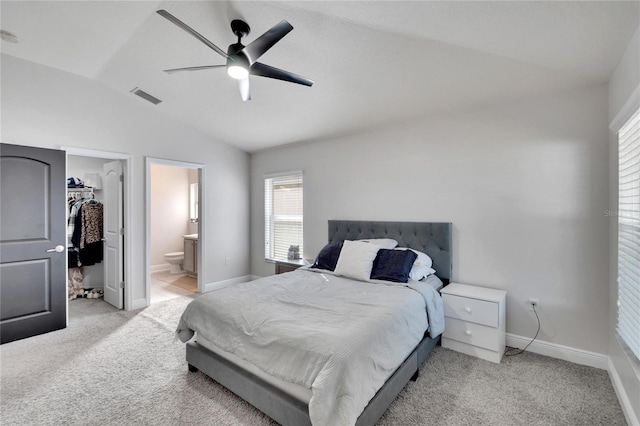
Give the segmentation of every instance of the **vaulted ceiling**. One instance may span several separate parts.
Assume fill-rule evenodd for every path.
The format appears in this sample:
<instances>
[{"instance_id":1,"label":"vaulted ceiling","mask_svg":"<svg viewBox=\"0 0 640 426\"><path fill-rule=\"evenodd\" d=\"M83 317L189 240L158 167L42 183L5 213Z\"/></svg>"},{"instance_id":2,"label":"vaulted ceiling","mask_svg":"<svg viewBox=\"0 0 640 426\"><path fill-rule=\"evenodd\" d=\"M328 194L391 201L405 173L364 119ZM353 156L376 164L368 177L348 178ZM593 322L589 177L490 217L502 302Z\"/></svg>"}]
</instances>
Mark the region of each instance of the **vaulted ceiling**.
<instances>
[{"instance_id":1,"label":"vaulted ceiling","mask_svg":"<svg viewBox=\"0 0 640 426\"><path fill-rule=\"evenodd\" d=\"M220 140L250 152L282 144L318 140L363 129L454 110L476 108L508 100L607 82L639 23L640 2L596 1L557 2L431 1L349 1L5 1L0 2L1 29L16 34L19 43L2 41L2 53L14 56L92 79L128 96L135 86L162 100L161 104L147 106L189 124ZM250 77L252 101L242 102L235 82L222 69L166 74L163 69L202 65L225 64L224 58L155 12L165 9L223 49L236 41L228 22L239 17L251 25L251 34L243 40L246 45L283 19L295 28L260 58L261 62L311 78L316 84L308 87L256 76Z\"/></svg>"}]
</instances>

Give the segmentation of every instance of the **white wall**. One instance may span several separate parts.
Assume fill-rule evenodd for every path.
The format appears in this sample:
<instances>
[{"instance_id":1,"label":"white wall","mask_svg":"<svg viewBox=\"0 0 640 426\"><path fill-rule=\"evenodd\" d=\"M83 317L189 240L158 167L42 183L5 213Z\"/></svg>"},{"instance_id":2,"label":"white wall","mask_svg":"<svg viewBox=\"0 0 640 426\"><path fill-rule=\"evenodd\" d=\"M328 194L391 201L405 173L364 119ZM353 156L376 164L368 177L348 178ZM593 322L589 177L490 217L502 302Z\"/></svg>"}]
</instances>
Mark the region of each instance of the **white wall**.
<instances>
[{"instance_id":1,"label":"white wall","mask_svg":"<svg viewBox=\"0 0 640 426\"><path fill-rule=\"evenodd\" d=\"M610 136L610 211L616 211L618 204L618 161L617 138L615 134L621 124L628 119L630 114L640 107L640 25L629 44L624 55L610 80L609 87L609 118L613 126ZM611 375L630 424L640 424L640 362L633 359L633 355L626 354L618 340L616 331L617 319L617 217L613 216L609 219L610 231L610 273L608 282L610 287L609 310L609 350Z\"/></svg>"},{"instance_id":2,"label":"white wall","mask_svg":"<svg viewBox=\"0 0 640 426\"><path fill-rule=\"evenodd\" d=\"M189 233L189 173L190 169L186 168L156 164L151 164L150 174L151 178L150 217L151 250L150 257L152 266L160 266L168 264L164 258L164 253L183 251L184 243L182 236Z\"/></svg>"},{"instance_id":3,"label":"white wall","mask_svg":"<svg viewBox=\"0 0 640 426\"><path fill-rule=\"evenodd\" d=\"M138 306L146 301L145 278L145 231L144 156L204 164L206 171L206 198L205 203L207 218L206 250L208 254L204 284L248 275L249 269L249 158L248 154L154 111L162 109L162 104L155 106L133 95L120 93L87 79L2 54L1 71L1 141L7 143L52 148L64 146L124 153L132 156L131 178L133 183L132 205L127 207L131 210L132 222L126 230L132 242L132 282L125 285L133 286L132 300L125 300L126 306ZM229 256L233 261L227 267L224 260Z\"/></svg>"},{"instance_id":4,"label":"white wall","mask_svg":"<svg viewBox=\"0 0 640 426\"><path fill-rule=\"evenodd\" d=\"M572 92L494 106L464 113L427 117L419 122L409 122L325 141L290 146L252 154L252 274L272 275L274 266L263 261L263 174L297 169L304 170L305 257L313 258L327 240L327 219L418 221L449 221L453 223L453 277L455 281L507 290L507 333L532 337L536 330L535 318L525 305L529 297L540 298L542 328L537 339L603 354L607 352L608 340L608 259L608 224L604 214L608 201L607 86L601 85Z\"/></svg>"}]
</instances>

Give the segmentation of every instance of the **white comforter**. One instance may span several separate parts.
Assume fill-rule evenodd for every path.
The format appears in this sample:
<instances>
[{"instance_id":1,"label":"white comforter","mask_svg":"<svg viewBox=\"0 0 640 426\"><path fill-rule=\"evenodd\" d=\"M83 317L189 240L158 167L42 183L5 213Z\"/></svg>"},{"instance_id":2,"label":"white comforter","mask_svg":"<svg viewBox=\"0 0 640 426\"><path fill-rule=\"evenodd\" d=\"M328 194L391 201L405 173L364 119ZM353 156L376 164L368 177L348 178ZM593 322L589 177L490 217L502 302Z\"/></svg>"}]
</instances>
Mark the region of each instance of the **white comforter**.
<instances>
[{"instance_id":1,"label":"white comforter","mask_svg":"<svg viewBox=\"0 0 640 426\"><path fill-rule=\"evenodd\" d=\"M269 374L312 390L312 396L308 406L312 425L353 425L369 401L422 338L430 323L430 332L433 337L442 333L442 299L429 284L412 281L407 285L360 282L329 274L299 270L290 273L273 276L212 291L199 297L188 305L180 320L176 333L184 343L192 338L195 332L225 350L243 358Z\"/></svg>"}]
</instances>

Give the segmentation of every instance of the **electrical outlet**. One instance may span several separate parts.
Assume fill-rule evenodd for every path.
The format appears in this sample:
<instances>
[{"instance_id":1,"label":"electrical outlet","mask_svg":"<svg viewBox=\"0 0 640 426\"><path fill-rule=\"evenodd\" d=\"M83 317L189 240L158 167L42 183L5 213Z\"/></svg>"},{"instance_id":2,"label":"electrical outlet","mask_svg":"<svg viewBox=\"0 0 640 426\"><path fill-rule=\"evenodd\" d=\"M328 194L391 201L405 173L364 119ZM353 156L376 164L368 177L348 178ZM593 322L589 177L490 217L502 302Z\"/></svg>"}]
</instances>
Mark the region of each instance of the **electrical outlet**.
<instances>
[{"instance_id":1,"label":"electrical outlet","mask_svg":"<svg viewBox=\"0 0 640 426\"><path fill-rule=\"evenodd\" d=\"M231 258L230 257L226 257L225 260L225 265L228 266L229 266L231 262Z\"/></svg>"},{"instance_id":2,"label":"electrical outlet","mask_svg":"<svg viewBox=\"0 0 640 426\"><path fill-rule=\"evenodd\" d=\"M540 312L539 299L531 297L530 297L528 301L529 310L532 311L534 310L534 305L535 307L535 311Z\"/></svg>"}]
</instances>

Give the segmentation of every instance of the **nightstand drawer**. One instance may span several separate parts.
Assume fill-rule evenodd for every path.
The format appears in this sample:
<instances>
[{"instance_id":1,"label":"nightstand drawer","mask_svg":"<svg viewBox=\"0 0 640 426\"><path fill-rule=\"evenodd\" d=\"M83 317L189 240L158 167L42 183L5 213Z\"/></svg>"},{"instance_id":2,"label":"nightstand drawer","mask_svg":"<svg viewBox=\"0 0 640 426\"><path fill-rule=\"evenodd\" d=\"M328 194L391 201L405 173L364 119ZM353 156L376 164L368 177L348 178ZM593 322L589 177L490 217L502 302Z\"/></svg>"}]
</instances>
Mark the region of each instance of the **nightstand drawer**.
<instances>
[{"instance_id":1,"label":"nightstand drawer","mask_svg":"<svg viewBox=\"0 0 640 426\"><path fill-rule=\"evenodd\" d=\"M493 351L501 351L505 348L502 347L501 334L496 328L489 327L474 323L451 318L446 318L446 326L443 337L478 347L481 347Z\"/></svg>"},{"instance_id":2,"label":"nightstand drawer","mask_svg":"<svg viewBox=\"0 0 640 426\"><path fill-rule=\"evenodd\" d=\"M460 319L464 321L468 321L492 327L498 327L499 321L499 304L493 302L465 297L456 296L448 294L443 294L444 314L447 317Z\"/></svg>"},{"instance_id":3,"label":"nightstand drawer","mask_svg":"<svg viewBox=\"0 0 640 426\"><path fill-rule=\"evenodd\" d=\"M300 267L305 265L305 261L301 259L297 259L299 260L276 261L275 269L275 273L278 274L294 271Z\"/></svg>"}]
</instances>

